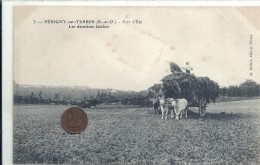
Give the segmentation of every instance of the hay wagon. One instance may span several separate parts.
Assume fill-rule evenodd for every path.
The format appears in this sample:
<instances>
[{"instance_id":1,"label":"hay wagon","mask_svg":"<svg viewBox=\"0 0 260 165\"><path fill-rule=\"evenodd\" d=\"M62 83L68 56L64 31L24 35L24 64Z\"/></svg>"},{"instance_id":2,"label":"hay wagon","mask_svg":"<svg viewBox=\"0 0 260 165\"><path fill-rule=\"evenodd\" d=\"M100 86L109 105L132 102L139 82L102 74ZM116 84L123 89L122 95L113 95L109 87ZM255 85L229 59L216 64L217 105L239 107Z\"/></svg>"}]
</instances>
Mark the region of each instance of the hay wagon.
<instances>
[{"instance_id":1,"label":"hay wagon","mask_svg":"<svg viewBox=\"0 0 260 165\"><path fill-rule=\"evenodd\" d=\"M205 116L206 112L206 108L208 103L206 97L207 96L201 96L198 100L194 101L195 100L188 101L189 105L188 103L188 107L198 107L198 111L200 116L203 117Z\"/></svg>"},{"instance_id":2,"label":"hay wagon","mask_svg":"<svg viewBox=\"0 0 260 165\"><path fill-rule=\"evenodd\" d=\"M211 101L215 102L215 101L218 96L219 87L218 84L211 80L207 77L197 77L191 74L186 73L182 72L176 72L178 73L171 74L167 76L162 79L162 86L163 86L162 90L164 94L165 98L172 98L176 99L179 98L183 98L187 99L188 103L188 107L198 107L199 115L202 117L204 117L206 113L207 104Z\"/></svg>"}]
</instances>

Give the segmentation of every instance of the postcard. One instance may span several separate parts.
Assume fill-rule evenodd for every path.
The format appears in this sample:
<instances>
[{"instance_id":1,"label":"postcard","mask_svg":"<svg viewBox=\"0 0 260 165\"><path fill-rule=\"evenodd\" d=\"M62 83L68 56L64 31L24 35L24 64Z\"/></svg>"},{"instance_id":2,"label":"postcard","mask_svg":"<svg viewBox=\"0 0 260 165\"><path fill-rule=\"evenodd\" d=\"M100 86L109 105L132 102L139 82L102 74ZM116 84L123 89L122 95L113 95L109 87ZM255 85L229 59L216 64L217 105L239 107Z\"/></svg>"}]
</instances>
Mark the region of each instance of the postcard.
<instances>
[{"instance_id":1,"label":"postcard","mask_svg":"<svg viewBox=\"0 0 260 165\"><path fill-rule=\"evenodd\" d=\"M260 7L203 6L107 6L17 5L13 7L13 98L12 163L17 164L158 164L259 164L260 138L260 96L260 11Z\"/></svg>"}]
</instances>

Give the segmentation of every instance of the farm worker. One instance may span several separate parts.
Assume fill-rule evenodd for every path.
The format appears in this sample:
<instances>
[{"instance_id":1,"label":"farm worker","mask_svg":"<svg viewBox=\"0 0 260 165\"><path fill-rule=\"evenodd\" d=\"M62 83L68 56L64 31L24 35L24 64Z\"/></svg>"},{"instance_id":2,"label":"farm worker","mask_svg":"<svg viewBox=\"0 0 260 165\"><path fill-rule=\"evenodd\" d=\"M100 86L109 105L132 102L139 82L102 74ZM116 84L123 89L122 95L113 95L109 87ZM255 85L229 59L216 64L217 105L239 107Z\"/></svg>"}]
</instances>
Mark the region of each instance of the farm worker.
<instances>
[{"instance_id":1,"label":"farm worker","mask_svg":"<svg viewBox=\"0 0 260 165\"><path fill-rule=\"evenodd\" d=\"M186 66L182 68L185 69L186 73L189 73L190 75L190 71L194 69L189 65L190 63L191 62L186 62Z\"/></svg>"}]
</instances>

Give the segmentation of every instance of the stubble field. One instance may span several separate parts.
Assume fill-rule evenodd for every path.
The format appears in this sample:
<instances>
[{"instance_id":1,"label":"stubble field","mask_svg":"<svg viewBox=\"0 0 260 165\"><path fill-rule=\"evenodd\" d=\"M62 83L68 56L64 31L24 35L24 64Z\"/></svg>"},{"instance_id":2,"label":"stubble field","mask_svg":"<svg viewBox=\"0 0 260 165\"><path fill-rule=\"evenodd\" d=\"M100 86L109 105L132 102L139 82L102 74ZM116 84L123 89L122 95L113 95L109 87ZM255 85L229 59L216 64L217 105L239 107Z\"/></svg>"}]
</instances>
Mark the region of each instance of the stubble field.
<instances>
[{"instance_id":1,"label":"stubble field","mask_svg":"<svg viewBox=\"0 0 260 165\"><path fill-rule=\"evenodd\" d=\"M165 120L161 120L159 115L154 115L152 108L131 108L87 109L83 110L88 114L89 123L87 129L80 134L69 134L61 127L60 118L63 112L71 106L52 105L24 106L14 106L14 163L19 164L128 164L235 164L260 164L260 107L259 109L260 99L255 100L237 101L213 104L209 104L207 108L207 115L204 119L200 119L195 108L190 108L188 119L183 119L178 121L171 119Z\"/></svg>"}]
</instances>

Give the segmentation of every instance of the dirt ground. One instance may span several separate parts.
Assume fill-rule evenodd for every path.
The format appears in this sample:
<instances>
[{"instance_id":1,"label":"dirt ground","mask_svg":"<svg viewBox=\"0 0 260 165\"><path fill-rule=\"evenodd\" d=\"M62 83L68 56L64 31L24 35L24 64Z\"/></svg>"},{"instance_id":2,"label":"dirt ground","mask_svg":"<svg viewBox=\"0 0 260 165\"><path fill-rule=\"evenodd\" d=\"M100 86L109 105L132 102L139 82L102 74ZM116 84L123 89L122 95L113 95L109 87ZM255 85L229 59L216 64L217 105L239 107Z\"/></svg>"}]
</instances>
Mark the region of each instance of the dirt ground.
<instances>
[{"instance_id":1,"label":"dirt ground","mask_svg":"<svg viewBox=\"0 0 260 165\"><path fill-rule=\"evenodd\" d=\"M19 164L31 164L35 163L42 164L128 164L221 164L260 164L260 99L255 100L235 101L209 104L207 108L207 116L203 119L199 119L197 108L190 108L188 115L188 119L177 120L171 119L165 120L161 120L159 115L154 115L152 108L136 108L122 109L118 108L102 109L85 109L89 120L89 124L86 130L80 134L72 135L68 133L61 127L60 118L63 112L71 106L60 105L14 106L14 163Z\"/></svg>"}]
</instances>

